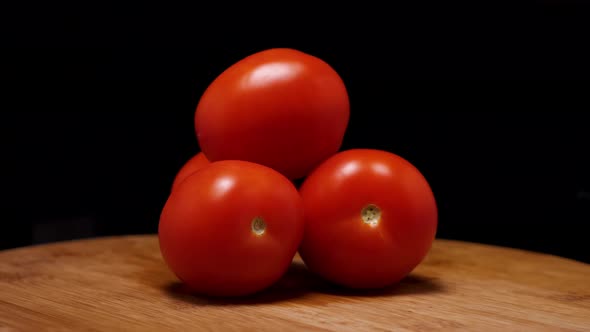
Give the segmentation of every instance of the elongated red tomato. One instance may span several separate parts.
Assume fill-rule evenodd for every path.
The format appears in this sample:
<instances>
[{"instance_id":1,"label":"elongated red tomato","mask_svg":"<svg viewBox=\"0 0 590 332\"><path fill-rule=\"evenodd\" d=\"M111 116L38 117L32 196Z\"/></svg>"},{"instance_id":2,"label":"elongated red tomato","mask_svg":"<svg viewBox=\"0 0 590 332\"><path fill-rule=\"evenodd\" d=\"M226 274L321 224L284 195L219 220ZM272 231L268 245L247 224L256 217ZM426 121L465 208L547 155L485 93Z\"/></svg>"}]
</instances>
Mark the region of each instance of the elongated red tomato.
<instances>
[{"instance_id":1,"label":"elongated red tomato","mask_svg":"<svg viewBox=\"0 0 590 332\"><path fill-rule=\"evenodd\" d=\"M187 161L181 168L176 175L173 182L172 187L173 191L178 185L181 182L194 172L210 164L210 163L206 156L201 151Z\"/></svg>"},{"instance_id":2,"label":"elongated red tomato","mask_svg":"<svg viewBox=\"0 0 590 332\"><path fill-rule=\"evenodd\" d=\"M303 236L303 216L302 201L294 185L281 174L268 167L244 161L221 161L212 163L186 178L170 195L161 213L159 231L160 248L165 261L178 278L197 293L219 296L236 296L249 294L262 290L276 282L287 270Z\"/></svg>"},{"instance_id":3,"label":"elongated red tomato","mask_svg":"<svg viewBox=\"0 0 590 332\"><path fill-rule=\"evenodd\" d=\"M211 161L234 159L250 161L268 166L280 172L290 179L302 178L321 162L339 150L349 119L349 101L347 91L341 78L333 68L321 59L296 50L283 48L266 50L249 56L229 67L212 82L201 97L195 112L195 128L201 149Z\"/></svg>"},{"instance_id":4,"label":"elongated red tomato","mask_svg":"<svg viewBox=\"0 0 590 332\"><path fill-rule=\"evenodd\" d=\"M328 280L341 285L354 288L372 288L381 287L398 282L413 270L425 257L435 237L437 226L437 208L433 193L427 181L417 168L401 157L385 151L366 149L355 149L341 152L328 159L310 174L300 189L304 204L306 218L305 233L299 252L309 269Z\"/></svg>"}]
</instances>

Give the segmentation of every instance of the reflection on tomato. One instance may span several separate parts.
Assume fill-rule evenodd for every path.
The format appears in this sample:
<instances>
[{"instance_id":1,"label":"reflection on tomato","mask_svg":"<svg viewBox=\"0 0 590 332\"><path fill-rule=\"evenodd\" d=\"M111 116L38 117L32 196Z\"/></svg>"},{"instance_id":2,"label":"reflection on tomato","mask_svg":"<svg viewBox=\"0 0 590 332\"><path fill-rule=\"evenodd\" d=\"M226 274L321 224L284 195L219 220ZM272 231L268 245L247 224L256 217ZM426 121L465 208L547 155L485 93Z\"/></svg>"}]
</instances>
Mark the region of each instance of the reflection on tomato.
<instances>
[{"instance_id":1,"label":"reflection on tomato","mask_svg":"<svg viewBox=\"0 0 590 332\"><path fill-rule=\"evenodd\" d=\"M341 285L356 288L370 288L381 287L398 282L413 270L423 259L429 250L434 239L437 227L437 208L434 196L427 181L417 168L401 157L385 151L365 149L356 149L338 153L321 164L304 182L300 190L303 199L306 218L304 238L299 251L308 268L326 279Z\"/></svg>"},{"instance_id":2,"label":"reflection on tomato","mask_svg":"<svg viewBox=\"0 0 590 332\"><path fill-rule=\"evenodd\" d=\"M206 156L201 152L199 152L185 163L178 172L175 177L172 186L172 191L176 188L180 182L184 181L188 176L200 169L210 164L210 163Z\"/></svg>"},{"instance_id":3,"label":"reflection on tomato","mask_svg":"<svg viewBox=\"0 0 590 332\"><path fill-rule=\"evenodd\" d=\"M303 206L298 191L290 181L279 173L268 167L244 161L215 161L186 178L170 195L162 211L159 226L159 238L161 252L170 269L191 289L202 294L220 296L238 296L257 292L273 284L285 273L293 258L303 235Z\"/></svg>"},{"instance_id":4,"label":"reflection on tomato","mask_svg":"<svg viewBox=\"0 0 590 332\"><path fill-rule=\"evenodd\" d=\"M214 80L202 95L195 112L195 128L201 149L211 161L228 160L245 160L269 166L291 179L302 178L321 162L339 150L349 119L349 99L344 83L335 70L321 59L296 50L282 48L266 50L249 56L229 67Z\"/></svg>"}]
</instances>

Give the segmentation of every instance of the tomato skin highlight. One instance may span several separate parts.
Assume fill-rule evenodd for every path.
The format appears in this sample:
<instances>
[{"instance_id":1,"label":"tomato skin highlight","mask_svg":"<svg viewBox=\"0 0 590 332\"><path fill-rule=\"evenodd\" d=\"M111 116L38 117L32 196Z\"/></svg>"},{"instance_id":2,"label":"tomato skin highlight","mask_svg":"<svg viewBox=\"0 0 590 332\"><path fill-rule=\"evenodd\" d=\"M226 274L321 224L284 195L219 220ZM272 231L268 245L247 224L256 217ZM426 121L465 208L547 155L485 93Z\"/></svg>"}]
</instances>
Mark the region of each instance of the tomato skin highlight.
<instances>
[{"instance_id":1,"label":"tomato skin highlight","mask_svg":"<svg viewBox=\"0 0 590 332\"><path fill-rule=\"evenodd\" d=\"M195 129L200 147L211 161L235 159L250 161L271 167L291 179L303 178L321 162L339 150L349 121L349 99L343 80L333 68L321 59L293 49L277 48L255 53L237 62L224 71L210 84L201 97L195 112Z\"/></svg>"},{"instance_id":2,"label":"tomato skin highlight","mask_svg":"<svg viewBox=\"0 0 590 332\"><path fill-rule=\"evenodd\" d=\"M309 175L300 188L305 210L305 233L299 252L308 268L313 272L334 283L351 288L379 288L398 282L410 273L426 256L435 238L438 221L438 213L434 195L427 181L417 168L401 157L389 152L371 149L354 149L338 153L324 162Z\"/></svg>"},{"instance_id":3,"label":"tomato skin highlight","mask_svg":"<svg viewBox=\"0 0 590 332\"><path fill-rule=\"evenodd\" d=\"M243 296L260 291L270 286L284 275L291 263L303 235L303 206L300 196L293 184L284 176L268 167L244 161L216 161L186 178L170 195L161 213L158 233L161 252L169 268L191 289L197 293L214 296Z\"/></svg>"},{"instance_id":4,"label":"tomato skin highlight","mask_svg":"<svg viewBox=\"0 0 590 332\"><path fill-rule=\"evenodd\" d=\"M210 162L205 155L201 151L188 160L180 169L177 173L174 179L172 186L172 191L178 186L180 182L184 181L188 176L197 171L210 164Z\"/></svg>"}]
</instances>

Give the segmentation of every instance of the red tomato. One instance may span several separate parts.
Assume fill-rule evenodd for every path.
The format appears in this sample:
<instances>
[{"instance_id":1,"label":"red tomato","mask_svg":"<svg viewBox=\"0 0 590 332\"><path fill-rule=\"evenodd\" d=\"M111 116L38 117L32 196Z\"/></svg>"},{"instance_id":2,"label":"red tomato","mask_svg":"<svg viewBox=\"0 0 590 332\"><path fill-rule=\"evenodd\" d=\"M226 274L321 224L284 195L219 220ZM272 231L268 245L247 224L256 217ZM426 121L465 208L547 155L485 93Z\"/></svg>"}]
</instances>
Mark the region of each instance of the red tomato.
<instances>
[{"instance_id":1,"label":"red tomato","mask_svg":"<svg viewBox=\"0 0 590 332\"><path fill-rule=\"evenodd\" d=\"M303 178L321 162L339 150L349 119L349 99L344 83L336 71L321 59L293 49L270 49L249 56L229 67L214 80L202 95L195 112L195 128L201 149L211 161L232 159L249 161L269 166L291 179Z\"/></svg>"},{"instance_id":2,"label":"red tomato","mask_svg":"<svg viewBox=\"0 0 590 332\"><path fill-rule=\"evenodd\" d=\"M304 238L299 252L309 269L328 280L341 285L354 288L377 288L398 282L413 270L423 259L429 250L434 239L437 227L437 206L429 184L417 168L399 156L385 151L364 149L342 151L328 159L310 174L300 189L304 204L306 219Z\"/></svg>"},{"instance_id":3,"label":"red tomato","mask_svg":"<svg viewBox=\"0 0 590 332\"><path fill-rule=\"evenodd\" d=\"M217 161L186 178L170 195L162 211L159 226L159 239L162 255L169 267L189 288L201 294L219 296L238 296L257 292L273 284L285 273L293 258L303 235L303 206L298 191L287 178L270 168L245 161Z\"/></svg>"},{"instance_id":4,"label":"red tomato","mask_svg":"<svg viewBox=\"0 0 590 332\"><path fill-rule=\"evenodd\" d=\"M172 191L176 188L180 182L184 181L188 176L211 163L209 161L206 157L202 152L199 152L185 163L181 168L176 175L172 185Z\"/></svg>"}]
</instances>

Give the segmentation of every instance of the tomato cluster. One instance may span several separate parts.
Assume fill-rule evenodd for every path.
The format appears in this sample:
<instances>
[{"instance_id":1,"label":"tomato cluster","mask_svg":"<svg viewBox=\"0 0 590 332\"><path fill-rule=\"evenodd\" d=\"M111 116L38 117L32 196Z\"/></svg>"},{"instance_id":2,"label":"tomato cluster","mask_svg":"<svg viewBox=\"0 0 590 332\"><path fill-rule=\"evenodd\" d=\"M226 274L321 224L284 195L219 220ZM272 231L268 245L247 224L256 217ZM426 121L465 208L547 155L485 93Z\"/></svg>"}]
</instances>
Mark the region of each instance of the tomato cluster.
<instances>
[{"instance_id":1,"label":"tomato cluster","mask_svg":"<svg viewBox=\"0 0 590 332\"><path fill-rule=\"evenodd\" d=\"M390 152L373 149L340 150L349 119L350 108L348 94L342 79L332 67L317 57L292 49L270 49L249 56L229 67L212 82L201 97L195 112L195 129L201 152L188 161L178 172L160 218L158 235L163 258L177 277L196 292L209 295L232 296L251 294L267 288L281 278L298 251L309 270L333 283L352 288L377 288L396 283L410 273L425 257L435 237L437 226L437 206L429 184L419 170L406 160ZM292 180L304 180L299 189Z\"/></svg>"}]
</instances>

